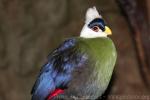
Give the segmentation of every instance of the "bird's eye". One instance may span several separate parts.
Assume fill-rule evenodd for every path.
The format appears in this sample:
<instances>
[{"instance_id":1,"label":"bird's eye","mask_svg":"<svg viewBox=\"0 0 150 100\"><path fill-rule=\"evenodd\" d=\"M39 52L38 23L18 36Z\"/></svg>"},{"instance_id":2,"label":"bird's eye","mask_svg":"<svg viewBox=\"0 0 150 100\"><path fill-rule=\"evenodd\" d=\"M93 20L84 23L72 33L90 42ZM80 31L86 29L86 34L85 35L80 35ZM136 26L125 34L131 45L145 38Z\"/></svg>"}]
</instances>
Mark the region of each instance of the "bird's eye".
<instances>
[{"instance_id":1,"label":"bird's eye","mask_svg":"<svg viewBox=\"0 0 150 100\"><path fill-rule=\"evenodd\" d=\"M100 28L97 26L93 26L92 29L93 31L98 32Z\"/></svg>"}]
</instances>

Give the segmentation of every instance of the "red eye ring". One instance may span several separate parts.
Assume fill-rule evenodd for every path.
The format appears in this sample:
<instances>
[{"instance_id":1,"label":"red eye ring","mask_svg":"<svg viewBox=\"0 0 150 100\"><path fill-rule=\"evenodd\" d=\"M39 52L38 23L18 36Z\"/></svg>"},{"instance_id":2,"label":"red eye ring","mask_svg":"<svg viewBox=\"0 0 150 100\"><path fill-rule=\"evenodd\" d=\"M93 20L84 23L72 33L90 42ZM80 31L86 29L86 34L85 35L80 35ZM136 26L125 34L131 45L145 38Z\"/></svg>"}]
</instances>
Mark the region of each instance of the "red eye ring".
<instances>
[{"instance_id":1,"label":"red eye ring","mask_svg":"<svg viewBox=\"0 0 150 100\"><path fill-rule=\"evenodd\" d=\"M92 26L92 30L96 32L98 32L100 28L98 26L94 26L93 28Z\"/></svg>"}]
</instances>

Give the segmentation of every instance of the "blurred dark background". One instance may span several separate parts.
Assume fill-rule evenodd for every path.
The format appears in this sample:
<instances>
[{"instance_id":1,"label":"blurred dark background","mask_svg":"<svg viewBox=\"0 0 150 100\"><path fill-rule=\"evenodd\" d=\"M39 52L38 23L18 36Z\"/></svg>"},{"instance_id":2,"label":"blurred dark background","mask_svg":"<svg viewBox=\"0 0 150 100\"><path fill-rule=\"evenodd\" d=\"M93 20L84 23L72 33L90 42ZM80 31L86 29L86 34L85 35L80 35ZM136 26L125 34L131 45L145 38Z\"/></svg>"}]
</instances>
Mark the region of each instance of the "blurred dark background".
<instances>
[{"instance_id":1,"label":"blurred dark background","mask_svg":"<svg viewBox=\"0 0 150 100\"><path fill-rule=\"evenodd\" d=\"M145 100L143 96L147 96L147 100L150 99L150 33L149 29L150 15L150 0L0 0L0 100L30 100L31 97L30 92L36 77L41 67L47 59L47 56L63 39L74 36L78 36L84 24L85 13L87 8L91 7L95 5L107 23L111 27L113 34L111 37L115 44L118 52L118 57L114 74L110 85L106 93L107 98L105 99L112 100L125 100L132 100L141 99ZM127 95L127 99L125 98Z\"/></svg>"}]
</instances>

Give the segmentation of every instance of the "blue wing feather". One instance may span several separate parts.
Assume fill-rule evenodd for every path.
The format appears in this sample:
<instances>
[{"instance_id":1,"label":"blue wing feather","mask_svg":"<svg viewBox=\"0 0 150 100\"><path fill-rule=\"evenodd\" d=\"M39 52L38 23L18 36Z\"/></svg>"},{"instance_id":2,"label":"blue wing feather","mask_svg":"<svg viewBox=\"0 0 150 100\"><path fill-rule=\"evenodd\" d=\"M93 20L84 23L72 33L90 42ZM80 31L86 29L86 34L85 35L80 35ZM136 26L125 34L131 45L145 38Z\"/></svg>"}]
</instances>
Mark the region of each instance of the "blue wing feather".
<instances>
[{"instance_id":1,"label":"blue wing feather","mask_svg":"<svg viewBox=\"0 0 150 100\"><path fill-rule=\"evenodd\" d=\"M63 44L62 44L49 55L48 63L41 68L40 73L35 83L31 92L33 96L32 95L32 100L44 100L48 95L50 93L55 89L58 88L65 88L70 80L71 80L71 73L73 69L77 64L76 65L77 61L76 61L77 56L75 52L74 48L77 44L76 39L72 38L73 39L69 39L63 42ZM78 58L80 58L79 55Z\"/></svg>"}]
</instances>

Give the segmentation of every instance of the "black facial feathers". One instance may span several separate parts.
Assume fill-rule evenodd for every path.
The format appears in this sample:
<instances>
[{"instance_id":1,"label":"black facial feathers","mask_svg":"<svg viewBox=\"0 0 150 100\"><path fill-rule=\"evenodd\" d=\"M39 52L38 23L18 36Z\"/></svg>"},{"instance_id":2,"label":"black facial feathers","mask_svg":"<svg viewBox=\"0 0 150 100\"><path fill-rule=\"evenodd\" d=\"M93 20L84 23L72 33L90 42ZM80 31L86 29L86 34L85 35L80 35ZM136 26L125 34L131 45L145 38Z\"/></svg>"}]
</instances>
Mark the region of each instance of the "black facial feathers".
<instances>
[{"instance_id":1,"label":"black facial feathers","mask_svg":"<svg viewBox=\"0 0 150 100\"><path fill-rule=\"evenodd\" d=\"M91 21L88 25L89 28L94 28L92 27L97 26L103 31L105 31L105 23L103 19L99 18L95 18L95 19Z\"/></svg>"}]
</instances>

